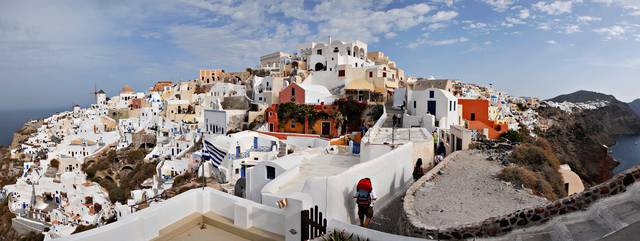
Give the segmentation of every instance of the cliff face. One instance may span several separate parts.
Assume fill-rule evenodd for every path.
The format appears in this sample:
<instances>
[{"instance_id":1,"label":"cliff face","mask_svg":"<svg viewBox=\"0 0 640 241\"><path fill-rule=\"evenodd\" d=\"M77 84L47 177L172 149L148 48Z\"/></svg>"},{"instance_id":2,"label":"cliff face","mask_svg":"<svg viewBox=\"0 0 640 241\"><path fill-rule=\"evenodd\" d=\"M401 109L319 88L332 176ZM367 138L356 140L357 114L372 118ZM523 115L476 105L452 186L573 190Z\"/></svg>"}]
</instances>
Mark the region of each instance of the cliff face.
<instances>
[{"instance_id":1,"label":"cliff face","mask_svg":"<svg viewBox=\"0 0 640 241\"><path fill-rule=\"evenodd\" d=\"M640 99L637 99L633 101L634 102L629 103L630 108L638 115L640 115Z\"/></svg>"},{"instance_id":2,"label":"cliff face","mask_svg":"<svg viewBox=\"0 0 640 241\"><path fill-rule=\"evenodd\" d=\"M570 165L575 172L588 184L593 185L604 181L612 177L612 169L619 164L608 154L608 149L603 145L610 146L615 144L615 138L620 135L640 134L640 116L636 114L629 105L614 99L607 99L610 103L604 107L593 110L587 110L570 114L555 108L547 107L538 109L541 118L551 119L555 123L547 132L539 133L551 143L561 161ZM575 100L586 101L603 99L584 98L584 92L578 92L578 97L568 95L562 96L566 100ZM608 95L590 95L599 98Z\"/></svg>"}]
</instances>

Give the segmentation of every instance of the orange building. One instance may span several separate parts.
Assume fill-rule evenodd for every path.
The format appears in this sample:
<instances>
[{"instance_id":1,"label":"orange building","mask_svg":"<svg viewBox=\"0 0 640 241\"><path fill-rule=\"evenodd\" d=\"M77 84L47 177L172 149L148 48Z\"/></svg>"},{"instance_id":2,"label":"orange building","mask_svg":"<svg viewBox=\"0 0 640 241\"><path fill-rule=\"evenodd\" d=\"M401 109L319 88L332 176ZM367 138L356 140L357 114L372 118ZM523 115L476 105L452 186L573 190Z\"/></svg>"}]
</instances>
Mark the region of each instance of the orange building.
<instances>
[{"instance_id":1,"label":"orange building","mask_svg":"<svg viewBox=\"0 0 640 241\"><path fill-rule=\"evenodd\" d=\"M479 133L483 133L483 129L488 129L488 139L495 139L499 138L501 134L508 131L508 124L504 123L502 124L498 124L494 121L489 120L489 100L483 99L459 99L458 103L463 106L463 119L465 119L467 123L467 128L475 130Z\"/></svg>"},{"instance_id":2,"label":"orange building","mask_svg":"<svg viewBox=\"0 0 640 241\"><path fill-rule=\"evenodd\" d=\"M268 128L270 132L283 132L288 133L311 134L316 134L328 138L334 138L339 136L337 121L331 117L335 111L338 111L338 107L334 105L312 105L316 111L326 113L328 117L314 120L314 123L309 123L309 118L305 116L304 123L294 119L281 120L278 115L278 104L274 104L265 110L265 119L268 124Z\"/></svg>"}]
</instances>

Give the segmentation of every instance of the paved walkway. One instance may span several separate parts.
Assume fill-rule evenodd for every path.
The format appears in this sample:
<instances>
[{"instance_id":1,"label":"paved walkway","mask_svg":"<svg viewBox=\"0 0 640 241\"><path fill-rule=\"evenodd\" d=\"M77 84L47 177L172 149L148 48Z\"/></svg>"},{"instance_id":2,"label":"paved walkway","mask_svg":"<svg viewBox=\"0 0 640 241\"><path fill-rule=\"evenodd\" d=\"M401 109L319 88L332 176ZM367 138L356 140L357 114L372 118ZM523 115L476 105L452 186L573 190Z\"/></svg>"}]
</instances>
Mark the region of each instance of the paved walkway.
<instances>
[{"instance_id":1,"label":"paved walkway","mask_svg":"<svg viewBox=\"0 0 640 241\"><path fill-rule=\"evenodd\" d=\"M528 208L547 203L546 199L532 194L525 190L516 189L511 184L498 180L496 176L504 167L493 161L487 161L485 155L475 151L467 151L458 154L457 158L451 160L443 170L444 174L436 177L431 181L426 183L415 194L416 199L414 206L418 218L427 226L442 228L451 227L483 221L488 218L508 214L521 209Z\"/></svg>"},{"instance_id":2,"label":"paved walkway","mask_svg":"<svg viewBox=\"0 0 640 241\"><path fill-rule=\"evenodd\" d=\"M485 240L500 241L514 240L517 241L540 241L544 240L557 241L594 241L598 240L607 241L640 240L640 183L636 183L628 187L627 192L597 202L586 211L568 214L554 219L543 225L515 231L505 236Z\"/></svg>"}]
</instances>

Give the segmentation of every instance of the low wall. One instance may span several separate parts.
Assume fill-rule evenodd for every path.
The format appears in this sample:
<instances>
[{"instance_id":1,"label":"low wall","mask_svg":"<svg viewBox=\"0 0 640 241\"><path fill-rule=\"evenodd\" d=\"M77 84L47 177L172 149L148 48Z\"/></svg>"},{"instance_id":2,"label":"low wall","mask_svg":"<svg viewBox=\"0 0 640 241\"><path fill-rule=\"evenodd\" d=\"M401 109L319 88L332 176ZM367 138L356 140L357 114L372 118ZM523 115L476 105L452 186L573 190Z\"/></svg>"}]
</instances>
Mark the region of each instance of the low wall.
<instances>
[{"instance_id":1,"label":"low wall","mask_svg":"<svg viewBox=\"0 0 640 241\"><path fill-rule=\"evenodd\" d=\"M252 227L285 236L286 213L281 210L266 206L208 188L205 189L193 189L168 200L135 213L117 222L84 232L66 237L55 239L60 241L73 240L90 240L94 241L129 240L134 241L151 240L158 237L160 230L195 213L204 214L210 212L234 221L234 225L247 229Z\"/></svg>"},{"instance_id":2,"label":"low wall","mask_svg":"<svg viewBox=\"0 0 640 241\"><path fill-rule=\"evenodd\" d=\"M413 204L415 201L415 192L427 182L431 180L434 176L428 174L416 182L407 192L403 206L403 212L401 224L404 228L402 231L404 235L415 237L423 238L447 240L448 239L465 239L501 236L517 229L527 228L543 224L554 218L567 214L579 211L585 210L598 200L613 196L622 193L626 191L628 186L640 180L640 166L631 169L617 175L605 182L590 188L584 191L549 203L545 205L516 211L510 214L496 217L491 217L481 222L454 227L439 229L435 227L429 227L416 218L414 211ZM455 157L455 153L445 159L444 166L448 160ZM444 165L439 165L435 168L442 168Z\"/></svg>"},{"instance_id":3,"label":"low wall","mask_svg":"<svg viewBox=\"0 0 640 241\"><path fill-rule=\"evenodd\" d=\"M354 199L352 198L357 181L365 177L371 178L373 186L378 199L377 204L383 204L391 199L397 191L402 190L405 185L413 180L412 175L413 168L415 161L413 154L414 143L408 143L398 147L394 150L378 157L370 161L358 164L335 176L310 178L305 184L303 192L308 194L312 197L313 201L327 217L348 223L357 223L356 207Z\"/></svg>"}]
</instances>

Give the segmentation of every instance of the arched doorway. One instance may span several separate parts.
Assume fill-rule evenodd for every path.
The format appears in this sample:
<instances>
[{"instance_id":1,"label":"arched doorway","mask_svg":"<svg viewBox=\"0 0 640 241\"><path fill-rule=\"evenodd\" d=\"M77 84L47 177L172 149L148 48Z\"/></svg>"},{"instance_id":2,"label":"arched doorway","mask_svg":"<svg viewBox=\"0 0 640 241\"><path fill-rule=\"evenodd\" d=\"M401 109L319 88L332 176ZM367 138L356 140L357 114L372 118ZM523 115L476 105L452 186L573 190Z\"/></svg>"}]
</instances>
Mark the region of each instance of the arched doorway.
<instances>
[{"instance_id":1,"label":"arched doorway","mask_svg":"<svg viewBox=\"0 0 640 241\"><path fill-rule=\"evenodd\" d=\"M320 71L324 70L324 65L321 63L316 63L315 66L315 71Z\"/></svg>"}]
</instances>

